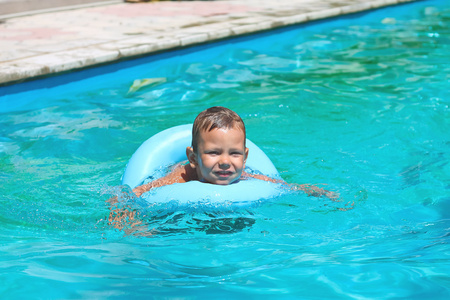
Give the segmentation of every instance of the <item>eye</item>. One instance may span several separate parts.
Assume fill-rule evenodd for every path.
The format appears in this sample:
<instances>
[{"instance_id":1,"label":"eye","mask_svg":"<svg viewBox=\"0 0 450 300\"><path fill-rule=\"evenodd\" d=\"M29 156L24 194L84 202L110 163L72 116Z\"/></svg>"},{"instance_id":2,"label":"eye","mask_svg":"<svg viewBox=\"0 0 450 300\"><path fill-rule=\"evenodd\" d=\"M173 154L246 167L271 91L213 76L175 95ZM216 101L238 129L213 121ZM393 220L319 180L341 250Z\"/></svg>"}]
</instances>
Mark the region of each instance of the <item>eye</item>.
<instances>
[{"instance_id":1,"label":"eye","mask_svg":"<svg viewBox=\"0 0 450 300\"><path fill-rule=\"evenodd\" d=\"M231 155L234 156L242 156L243 154L242 153L238 151L231 152Z\"/></svg>"}]
</instances>

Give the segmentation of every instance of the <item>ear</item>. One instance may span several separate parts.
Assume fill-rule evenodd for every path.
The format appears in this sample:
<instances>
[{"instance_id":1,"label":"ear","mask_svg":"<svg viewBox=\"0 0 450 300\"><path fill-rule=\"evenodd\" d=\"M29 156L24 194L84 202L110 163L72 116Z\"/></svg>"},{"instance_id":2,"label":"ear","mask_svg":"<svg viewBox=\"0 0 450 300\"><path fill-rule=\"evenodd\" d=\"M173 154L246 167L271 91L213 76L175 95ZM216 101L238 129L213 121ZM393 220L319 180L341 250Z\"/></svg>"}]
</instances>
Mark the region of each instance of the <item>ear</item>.
<instances>
[{"instance_id":1,"label":"ear","mask_svg":"<svg viewBox=\"0 0 450 300\"><path fill-rule=\"evenodd\" d=\"M186 150L186 155L192 167L198 166L197 157L192 147L187 147Z\"/></svg>"},{"instance_id":2,"label":"ear","mask_svg":"<svg viewBox=\"0 0 450 300\"><path fill-rule=\"evenodd\" d=\"M246 161L248 157L249 151L249 150L246 146L244 154L244 167L246 162Z\"/></svg>"}]
</instances>

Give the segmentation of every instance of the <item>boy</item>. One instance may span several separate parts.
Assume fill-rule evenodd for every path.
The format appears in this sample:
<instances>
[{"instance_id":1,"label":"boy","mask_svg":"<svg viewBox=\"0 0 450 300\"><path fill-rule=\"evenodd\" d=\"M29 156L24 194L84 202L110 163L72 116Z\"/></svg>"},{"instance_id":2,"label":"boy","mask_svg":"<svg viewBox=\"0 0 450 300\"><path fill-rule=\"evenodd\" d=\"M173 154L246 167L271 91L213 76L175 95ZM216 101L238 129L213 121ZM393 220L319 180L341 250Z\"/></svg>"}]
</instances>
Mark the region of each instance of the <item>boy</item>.
<instances>
[{"instance_id":1,"label":"boy","mask_svg":"<svg viewBox=\"0 0 450 300\"><path fill-rule=\"evenodd\" d=\"M244 170L249 151L245 146L246 136L245 127L243 121L235 112L223 107L211 107L201 112L195 119L192 132L192 145L185 150L189 162L178 163L168 175L151 182L134 188L133 192L139 197L150 189L176 183L182 183L196 180L212 184L227 185L247 178L251 178L285 184L293 190L302 190L310 196L325 196L333 200L338 199L338 194L310 185L288 184L282 180L273 179L264 175L247 174ZM117 196L109 200L112 208L108 219L111 225L117 229L123 229L127 234L139 232L143 235L152 235L137 216L136 210L114 207L117 203Z\"/></svg>"},{"instance_id":2,"label":"boy","mask_svg":"<svg viewBox=\"0 0 450 300\"><path fill-rule=\"evenodd\" d=\"M245 144L246 138L245 126L241 118L233 111L224 107L216 106L207 109L201 112L196 118L193 125L191 146L186 148L186 154L189 162L177 164L173 170L167 175L149 183L136 187L133 191L138 197L153 188L176 183L182 183L195 180L213 184L226 185L248 178L254 178L262 180L286 184L284 181L275 179L262 175L249 174L244 171L246 161L249 151ZM325 195L330 198L337 198L334 193L309 185L289 185L294 190L304 190L308 195L319 196Z\"/></svg>"}]
</instances>

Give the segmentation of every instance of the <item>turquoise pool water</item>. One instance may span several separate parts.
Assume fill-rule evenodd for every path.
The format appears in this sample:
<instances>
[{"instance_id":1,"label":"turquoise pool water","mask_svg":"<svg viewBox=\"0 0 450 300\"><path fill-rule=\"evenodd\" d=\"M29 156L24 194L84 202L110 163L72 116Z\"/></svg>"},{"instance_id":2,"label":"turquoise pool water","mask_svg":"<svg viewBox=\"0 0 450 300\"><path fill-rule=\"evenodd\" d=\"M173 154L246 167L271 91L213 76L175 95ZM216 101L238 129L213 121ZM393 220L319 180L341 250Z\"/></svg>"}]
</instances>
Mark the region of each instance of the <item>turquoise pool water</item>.
<instances>
[{"instance_id":1,"label":"turquoise pool water","mask_svg":"<svg viewBox=\"0 0 450 300\"><path fill-rule=\"evenodd\" d=\"M448 1L423 1L409 4L221 43L113 65L0 89L0 204L0 299L117 299L164 298L259 299L265 297L276 299L448 299L450 295L450 109L450 51L450 7ZM127 161L140 144L150 136L168 127L192 122L198 112L212 105L223 105L237 111L246 123L249 138L266 152L287 182L318 184L341 194L341 202L306 196L300 193L287 195L248 209L213 213L172 211L169 206L155 208L142 226L130 232L111 228L106 220L110 210L106 200L113 194L126 195L126 188L118 186ZM147 78L164 78L154 84L129 93L133 81Z\"/></svg>"}]
</instances>

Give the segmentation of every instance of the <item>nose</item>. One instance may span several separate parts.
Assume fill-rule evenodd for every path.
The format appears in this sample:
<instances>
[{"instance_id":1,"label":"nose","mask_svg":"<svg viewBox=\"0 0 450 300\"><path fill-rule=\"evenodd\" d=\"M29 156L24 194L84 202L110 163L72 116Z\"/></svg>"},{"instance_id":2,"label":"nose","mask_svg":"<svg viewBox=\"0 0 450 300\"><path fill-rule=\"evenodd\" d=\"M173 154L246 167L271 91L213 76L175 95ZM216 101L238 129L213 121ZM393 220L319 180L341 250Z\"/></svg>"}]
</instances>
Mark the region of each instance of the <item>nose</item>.
<instances>
[{"instance_id":1,"label":"nose","mask_svg":"<svg viewBox=\"0 0 450 300\"><path fill-rule=\"evenodd\" d=\"M230 161L228 155L222 155L219 161L219 167L222 169L228 169L230 166Z\"/></svg>"}]
</instances>

